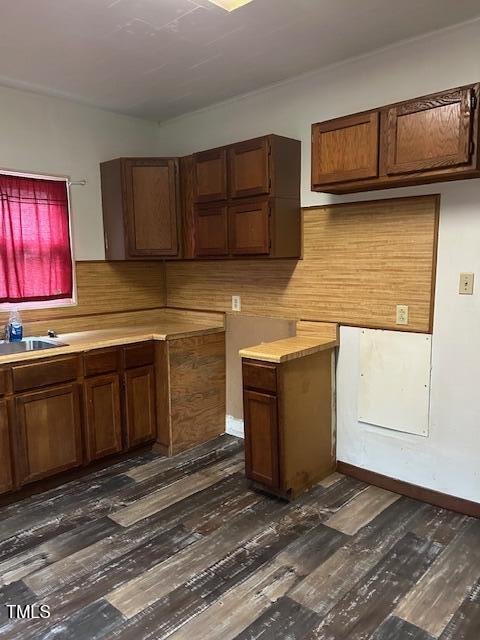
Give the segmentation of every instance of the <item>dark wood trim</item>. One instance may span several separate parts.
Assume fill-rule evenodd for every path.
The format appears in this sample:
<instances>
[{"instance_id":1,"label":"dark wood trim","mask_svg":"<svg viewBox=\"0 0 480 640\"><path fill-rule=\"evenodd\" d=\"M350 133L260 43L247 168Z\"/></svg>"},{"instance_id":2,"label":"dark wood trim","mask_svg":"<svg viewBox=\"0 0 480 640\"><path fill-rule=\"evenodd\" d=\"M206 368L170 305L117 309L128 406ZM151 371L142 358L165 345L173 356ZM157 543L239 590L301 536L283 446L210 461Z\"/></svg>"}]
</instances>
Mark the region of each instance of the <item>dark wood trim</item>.
<instances>
[{"instance_id":1,"label":"dark wood trim","mask_svg":"<svg viewBox=\"0 0 480 640\"><path fill-rule=\"evenodd\" d=\"M312 210L338 208L342 208L350 206L354 207L360 204L362 205L385 203L403 201L412 201L429 198L430 200L434 196L440 197L441 194L437 193L430 194L426 194L410 196L404 196L383 198L379 197L366 200L346 202L341 202L319 205L301 206L301 212Z\"/></svg>"},{"instance_id":2,"label":"dark wood trim","mask_svg":"<svg viewBox=\"0 0 480 640\"><path fill-rule=\"evenodd\" d=\"M430 302L430 312L429 333L433 333L436 291L436 281L438 257L439 228L440 222L440 218L441 194L435 194L435 217L434 240L432 267L432 276Z\"/></svg>"},{"instance_id":3,"label":"dark wood trim","mask_svg":"<svg viewBox=\"0 0 480 640\"><path fill-rule=\"evenodd\" d=\"M410 497L424 502L470 516L480 518L480 503L464 499L416 485L394 478L387 476L340 461L337 461L337 471L372 485L378 486L384 489Z\"/></svg>"}]
</instances>

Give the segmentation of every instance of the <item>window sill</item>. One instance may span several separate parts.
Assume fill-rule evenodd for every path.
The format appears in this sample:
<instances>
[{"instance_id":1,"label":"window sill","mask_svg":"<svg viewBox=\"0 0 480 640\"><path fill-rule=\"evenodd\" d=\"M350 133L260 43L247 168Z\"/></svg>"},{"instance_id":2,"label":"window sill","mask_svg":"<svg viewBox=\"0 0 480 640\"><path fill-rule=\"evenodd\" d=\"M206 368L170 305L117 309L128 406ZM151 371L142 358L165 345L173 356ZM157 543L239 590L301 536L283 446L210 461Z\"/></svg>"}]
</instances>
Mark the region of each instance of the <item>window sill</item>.
<instances>
[{"instance_id":1,"label":"window sill","mask_svg":"<svg viewBox=\"0 0 480 640\"><path fill-rule=\"evenodd\" d=\"M68 307L77 306L79 302L74 298L69 298L67 299L62 299L43 301L37 301L17 303L0 303L0 312L8 312L14 309L21 311L24 310L35 310L63 308Z\"/></svg>"}]
</instances>

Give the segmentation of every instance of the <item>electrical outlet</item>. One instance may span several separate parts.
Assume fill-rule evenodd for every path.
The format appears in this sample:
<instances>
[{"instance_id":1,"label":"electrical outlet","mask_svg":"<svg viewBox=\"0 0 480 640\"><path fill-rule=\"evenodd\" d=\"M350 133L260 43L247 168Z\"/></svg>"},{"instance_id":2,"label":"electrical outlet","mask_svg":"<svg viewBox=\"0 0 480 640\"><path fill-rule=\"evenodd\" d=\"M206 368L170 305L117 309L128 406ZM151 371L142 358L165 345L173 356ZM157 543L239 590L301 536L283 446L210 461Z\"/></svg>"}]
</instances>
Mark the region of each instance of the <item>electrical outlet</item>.
<instances>
[{"instance_id":1,"label":"electrical outlet","mask_svg":"<svg viewBox=\"0 0 480 640\"><path fill-rule=\"evenodd\" d=\"M408 305L397 305L396 310L396 324L401 325L408 325L408 319L409 309Z\"/></svg>"},{"instance_id":2,"label":"electrical outlet","mask_svg":"<svg viewBox=\"0 0 480 640\"><path fill-rule=\"evenodd\" d=\"M233 296L232 297L232 311L240 312L241 310L241 297L237 295Z\"/></svg>"},{"instance_id":3,"label":"electrical outlet","mask_svg":"<svg viewBox=\"0 0 480 640\"><path fill-rule=\"evenodd\" d=\"M459 294L466 295L473 295L474 281L474 273L460 273L459 290Z\"/></svg>"}]
</instances>

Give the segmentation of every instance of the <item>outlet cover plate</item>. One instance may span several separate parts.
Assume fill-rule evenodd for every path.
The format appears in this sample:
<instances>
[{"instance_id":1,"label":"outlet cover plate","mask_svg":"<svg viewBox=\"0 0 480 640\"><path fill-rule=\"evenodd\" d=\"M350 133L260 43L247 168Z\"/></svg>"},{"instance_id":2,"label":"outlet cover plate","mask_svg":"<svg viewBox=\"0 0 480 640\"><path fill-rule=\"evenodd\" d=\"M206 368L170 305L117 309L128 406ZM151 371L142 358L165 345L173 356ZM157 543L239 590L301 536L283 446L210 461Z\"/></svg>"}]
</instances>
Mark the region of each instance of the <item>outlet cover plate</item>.
<instances>
[{"instance_id":1,"label":"outlet cover plate","mask_svg":"<svg viewBox=\"0 0 480 640\"><path fill-rule=\"evenodd\" d=\"M408 325L409 308L408 305L397 305L396 310L396 324L399 325Z\"/></svg>"}]
</instances>

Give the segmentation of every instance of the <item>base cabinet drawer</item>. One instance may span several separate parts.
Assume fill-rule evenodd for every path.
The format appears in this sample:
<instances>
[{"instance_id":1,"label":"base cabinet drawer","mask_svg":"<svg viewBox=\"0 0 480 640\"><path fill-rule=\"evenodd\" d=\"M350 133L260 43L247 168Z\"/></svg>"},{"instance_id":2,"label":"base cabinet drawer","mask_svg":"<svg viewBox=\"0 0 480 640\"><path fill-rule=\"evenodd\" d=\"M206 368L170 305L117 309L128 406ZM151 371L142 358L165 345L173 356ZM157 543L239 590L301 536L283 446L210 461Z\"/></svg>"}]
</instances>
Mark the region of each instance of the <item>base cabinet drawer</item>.
<instances>
[{"instance_id":1,"label":"base cabinet drawer","mask_svg":"<svg viewBox=\"0 0 480 640\"><path fill-rule=\"evenodd\" d=\"M78 377L79 369L79 360L77 356L71 357L62 357L46 361L41 361L12 367L13 381L13 391L20 392L42 387L73 381Z\"/></svg>"},{"instance_id":2,"label":"base cabinet drawer","mask_svg":"<svg viewBox=\"0 0 480 640\"><path fill-rule=\"evenodd\" d=\"M6 369L0 369L0 397L4 396L7 392L8 390L8 370Z\"/></svg>"},{"instance_id":3,"label":"base cabinet drawer","mask_svg":"<svg viewBox=\"0 0 480 640\"><path fill-rule=\"evenodd\" d=\"M242 365L243 385L247 388L271 392L275 393L277 389L277 369L275 365L266 363L248 362L244 361Z\"/></svg>"},{"instance_id":4,"label":"base cabinet drawer","mask_svg":"<svg viewBox=\"0 0 480 640\"><path fill-rule=\"evenodd\" d=\"M156 421L155 394L155 371L153 365L139 368L127 370L124 375L126 429L127 447L129 448L142 443L155 440L157 434Z\"/></svg>"},{"instance_id":5,"label":"base cabinet drawer","mask_svg":"<svg viewBox=\"0 0 480 640\"><path fill-rule=\"evenodd\" d=\"M123 349L124 364L124 368L127 369L141 367L153 364L155 360L155 348L153 342L150 341L137 344L129 345Z\"/></svg>"},{"instance_id":6,"label":"base cabinet drawer","mask_svg":"<svg viewBox=\"0 0 480 640\"><path fill-rule=\"evenodd\" d=\"M120 384L118 374L110 374L89 379L85 381L85 391L84 395L85 405L85 426L87 461L95 460L122 451L122 426L121 417Z\"/></svg>"},{"instance_id":7,"label":"base cabinet drawer","mask_svg":"<svg viewBox=\"0 0 480 640\"><path fill-rule=\"evenodd\" d=\"M84 362L84 376L89 377L98 376L103 374L116 372L119 368L120 356L120 351L115 348L113 349L100 349L85 353L83 360Z\"/></svg>"},{"instance_id":8,"label":"base cabinet drawer","mask_svg":"<svg viewBox=\"0 0 480 640\"><path fill-rule=\"evenodd\" d=\"M249 390L244 390L245 449L246 474L249 479L275 489L280 489L279 466L279 447L277 409L277 400L276 396Z\"/></svg>"},{"instance_id":9,"label":"base cabinet drawer","mask_svg":"<svg viewBox=\"0 0 480 640\"><path fill-rule=\"evenodd\" d=\"M27 393L16 396L15 403L16 422L15 427L16 444L15 448L18 483L22 485L81 465L83 461L80 398L79 384L73 383L41 391Z\"/></svg>"},{"instance_id":10,"label":"base cabinet drawer","mask_svg":"<svg viewBox=\"0 0 480 640\"><path fill-rule=\"evenodd\" d=\"M13 487L13 480L12 465L10 441L8 417L7 406L6 401L0 401L0 485L0 494L10 491Z\"/></svg>"}]
</instances>

